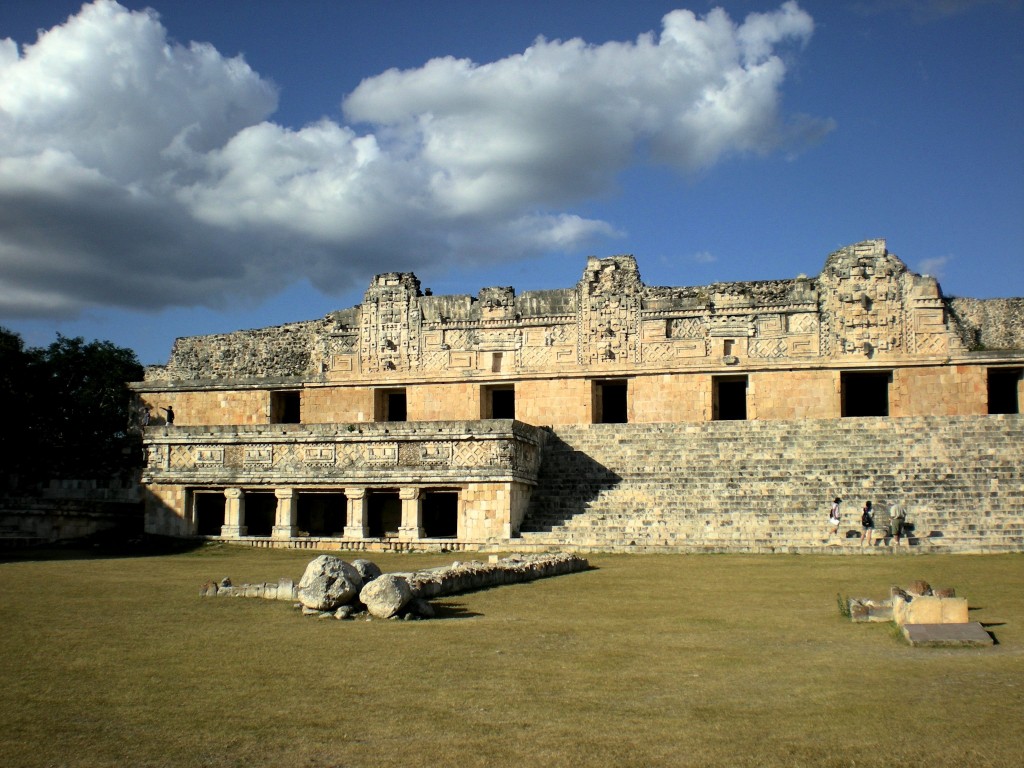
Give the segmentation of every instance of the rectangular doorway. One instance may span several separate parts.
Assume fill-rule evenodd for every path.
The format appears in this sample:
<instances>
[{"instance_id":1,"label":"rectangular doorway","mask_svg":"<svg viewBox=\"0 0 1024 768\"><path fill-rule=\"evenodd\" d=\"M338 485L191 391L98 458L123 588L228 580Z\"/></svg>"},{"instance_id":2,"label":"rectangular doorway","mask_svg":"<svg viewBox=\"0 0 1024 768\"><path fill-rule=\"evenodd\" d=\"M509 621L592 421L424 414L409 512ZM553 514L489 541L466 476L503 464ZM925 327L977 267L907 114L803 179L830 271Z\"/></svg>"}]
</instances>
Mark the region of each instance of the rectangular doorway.
<instances>
[{"instance_id":1,"label":"rectangular doorway","mask_svg":"<svg viewBox=\"0 0 1024 768\"><path fill-rule=\"evenodd\" d=\"M398 491L384 490L374 490L369 492L368 497L367 524L369 537L374 538L397 537L402 518L402 502Z\"/></svg>"},{"instance_id":2,"label":"rectangular doorway","mask_svg":"<svg viewBox=\"0 0 1024 768\"><path fill-rule=\"evenodd\" d=\"M222 527L225 522L225 513L226 499L222 490L215 491L193 491L192 496L192 510L195 534L201 536L220 536Z\"/></svg>"},{"instance_id":3,"label":"rectangular doorway","mask_svg":"<svg viewBox=\"0 0 1024 768\"><path fill-rule=\"evenodd\" d=\"M425 491L422 498L422 525L425 538L456 538L458 534L458 521L459 495L457 491Z\"/></svg>"},{"instance_id":4,"label":"rectangular doorway","mask_svg":"<svg viewBox=\"0 0 1024 768\"><path fill-rule=\"evenodd\" d=\"M244 523L248 536L270 537L276 520L277 500L274 491L245 491L244 496Z\"/></svg>"},{"instance_id":5,"label":"rectangular doorway","mask_svg":"<svg viewBox=\"0 0 1024 768\"><path fill-rule=\"evenodd\" d=\"M496 385L481 387L481 419L515 419L515 392L514 385Z\"/></svg>"},{"instance_id":6,"label":"rectangular doorway","mask_svg":"<svg viewBox=\"0 0 1024 768\"><path fill-rule=\"evenodd\" d=\"M713 387L712 410L713 420L747 420L747 397L748 381L745 375L736 376L716 376L712 378Z\"/></svg>"},{"instance_id":7,"label":"rectangular doorway","mask_svg":"<svg viewBox=\"0 0 1024 768\"><path fill-rule=\"evenodd\" d=\"M375 422L407 422L407 406L406 389L398 389L376 390L375 395Z\"/></svg>"},{"instance_id":8,"label":"rectangular doorway","mask_svg":"<svg viewBox=\"0 0 1024 768\"><path fill-rule=\"evenodd\" d=\"M319 491L315 492L299 492L297 497L296 524L299 530L317 537L342 536L347 522L347 497L343 492Z\"/></svg>"},{"instance_id":9,"label":"rectangular doorway","mask_svg":"<svg viewBox=\"0 0 1024 768\"><path fill-rule=\"evenodd\" d=\"M594 381L592 390L594 423L628 423L628 380L617 380L602 380Z\"/></svg>"},{"instance_id":10,"label":"rectangular doorway","mask_svg":"<svg viewBox=\"0 0 1024 768\"><path fill-rule=\"evenodd\" d=\"M846 371L841 373L841 417L861 417L880 416L884 417L889 415L889 390L892 378L892 371Z\"/></svg>"},{"instance_id":11,"label":"rectangular doorway","mask_svg":"<svg viewBox=\"0 0 1024 768\"><path fill-rule=\"evenodd\" d=\"M988 414L1019 414L1019 398L1020 384L1024 368L989 368L987 374Z\"/></svg>"}]
</instances>

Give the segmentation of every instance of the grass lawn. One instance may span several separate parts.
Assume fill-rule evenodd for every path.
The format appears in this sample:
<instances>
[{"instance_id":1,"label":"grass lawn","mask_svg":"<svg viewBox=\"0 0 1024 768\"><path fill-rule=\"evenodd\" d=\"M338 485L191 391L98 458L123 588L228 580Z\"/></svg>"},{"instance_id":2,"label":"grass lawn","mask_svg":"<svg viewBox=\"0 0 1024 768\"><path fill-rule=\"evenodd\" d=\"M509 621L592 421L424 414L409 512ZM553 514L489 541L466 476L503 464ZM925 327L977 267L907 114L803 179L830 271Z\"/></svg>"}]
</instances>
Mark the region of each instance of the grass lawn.
<instances>
[{"instance_id":1,"label":"grass lawn","mask_svg":"<svg viewBox=\"0 0 1024 768\"><path fill-rule=\"evenodd\" d=\"M257 550L214 545L181 554L131 558L10 559L0 564L0 766L176 766L316 768L478 766L1019 766L1024 764L1024 556L854 556L594 555L592 571L441 599L435 621L325 621L299 615L288 602L198 597L200 583L229 575L236 584L299 576L315 552ZM897 640L889 624L856 625L839 617L836 594L884 598L890 585L917 579L955 588L1000 643L992 649L914 649ZM370 555L387 572L451 563L458 555Z\"/></svg>"}]
</instances>

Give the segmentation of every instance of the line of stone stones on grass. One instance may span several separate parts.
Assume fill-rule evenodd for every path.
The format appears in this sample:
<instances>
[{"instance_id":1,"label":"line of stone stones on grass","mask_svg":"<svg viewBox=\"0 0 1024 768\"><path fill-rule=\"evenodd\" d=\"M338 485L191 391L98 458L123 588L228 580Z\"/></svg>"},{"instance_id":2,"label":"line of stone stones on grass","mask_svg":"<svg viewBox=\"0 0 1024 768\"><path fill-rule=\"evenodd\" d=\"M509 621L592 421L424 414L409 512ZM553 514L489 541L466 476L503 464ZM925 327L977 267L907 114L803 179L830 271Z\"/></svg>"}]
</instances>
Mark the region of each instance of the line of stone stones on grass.
<instances>
[{"instance_id":1,"label":"line of stone stones on grass","mask_svg":"<svg viewBox=\"0 0 1024 768\"><path fill-rule=\"evenodd\" d=\"M544 553L512 556L502 559L493 556L488 563L472 561L414 571L383 574L375 564L367 560L355 560L351 563L330 555L321 555L310 562L298 584L284 577L275 583L233 585L227 577L219 583L209 581L201 587L200 596L232 596L294 601L304 614L328 618L344 619L361 617L382 619L401 618L408 619L431 618L436 614L429 599L586 570L590 566L586 559L572 553Z\"/></svg>"}]
</instances>

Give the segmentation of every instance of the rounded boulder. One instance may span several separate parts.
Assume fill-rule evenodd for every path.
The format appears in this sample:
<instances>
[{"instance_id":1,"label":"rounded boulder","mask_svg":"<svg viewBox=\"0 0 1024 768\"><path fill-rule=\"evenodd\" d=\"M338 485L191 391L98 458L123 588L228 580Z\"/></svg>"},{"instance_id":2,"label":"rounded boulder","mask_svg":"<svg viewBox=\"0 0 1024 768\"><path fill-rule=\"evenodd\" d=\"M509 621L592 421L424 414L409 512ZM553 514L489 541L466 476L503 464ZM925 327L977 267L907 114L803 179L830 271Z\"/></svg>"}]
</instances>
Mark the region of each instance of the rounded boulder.
<instances>
[{"instance_id":1,"label":"rounded boulder","mask_svg":"<svg viewBox=\"0 0 1024 768\"><path fill-rule=\"evenodd\" d=\"M375 618L386 619L396 615L412 598L412 591L406 578L401 574L384 574L365 585L359 595L359 599L366 607L369 613Z\"/></svg>"},{"instance_id":2,"label":"rounded boulder","mask_svg":"<svg viewBox=\"0 0 1024 768\"><path fill-rule=\"evenodd\" d=\"M336 557L323 554L309 563L298 585L297 594L299 602L305 607L321 611L333 611L341 606L350 602L359 594L363 581L358 571L350 564Z\"/></svg>"}]
</instances>

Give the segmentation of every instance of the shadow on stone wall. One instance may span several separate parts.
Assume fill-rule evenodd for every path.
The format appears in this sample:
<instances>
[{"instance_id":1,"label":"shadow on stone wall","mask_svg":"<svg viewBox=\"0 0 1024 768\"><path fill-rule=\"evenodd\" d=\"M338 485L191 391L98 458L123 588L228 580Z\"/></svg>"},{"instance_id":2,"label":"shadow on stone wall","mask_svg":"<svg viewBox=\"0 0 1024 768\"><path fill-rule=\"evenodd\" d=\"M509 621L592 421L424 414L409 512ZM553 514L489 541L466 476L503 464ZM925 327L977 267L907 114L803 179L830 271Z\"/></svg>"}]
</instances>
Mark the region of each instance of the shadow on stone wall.
<instances>
[{"instance_id":1,"label":"shadow on stone wall","mask_svg":"<svg viewBox=\"0 0 1024 768\"><path fill-rule=\"evenodd\" d=\"M523 532L542 531L563 523L586 510L588 504L604 491L615 487L623 480L620 476L581 451L575 450L554 433L550 431L546 436L542 452L537 485L533 491L529 510L520 528Z\"/></svg>"}]
</instances>

